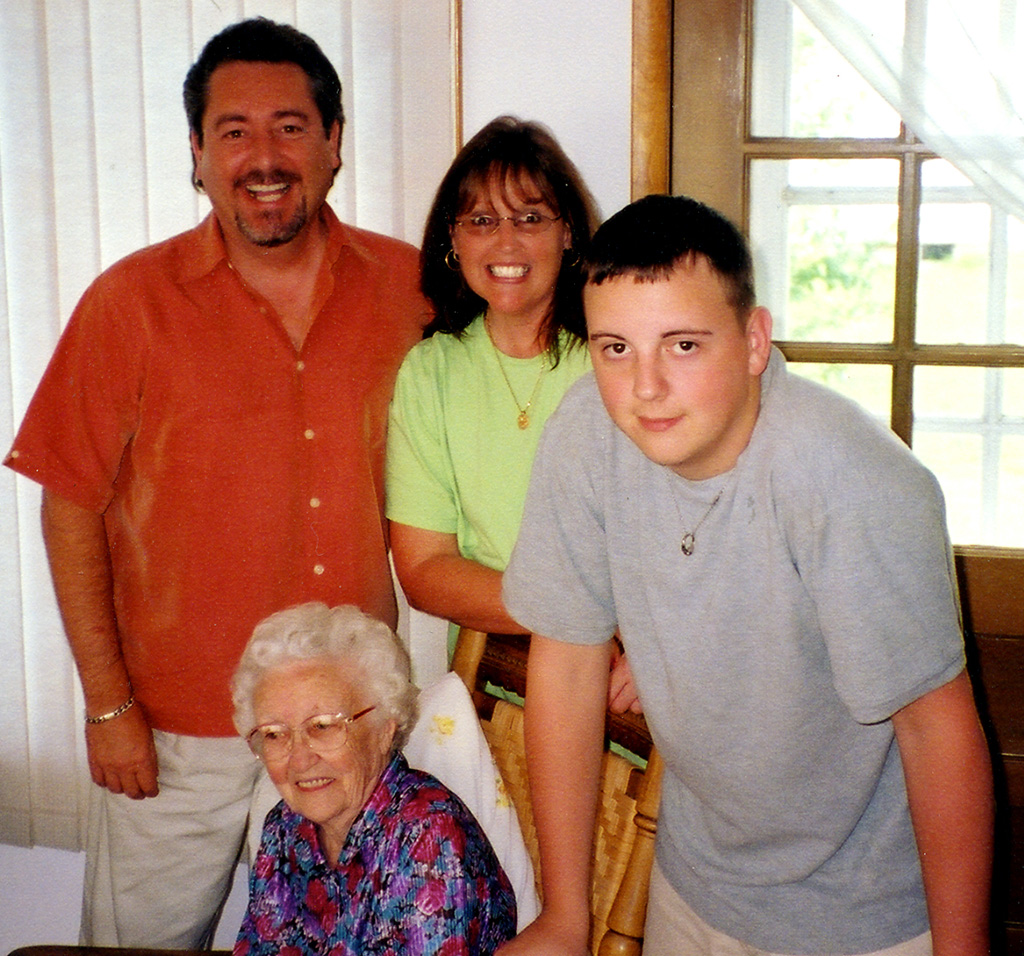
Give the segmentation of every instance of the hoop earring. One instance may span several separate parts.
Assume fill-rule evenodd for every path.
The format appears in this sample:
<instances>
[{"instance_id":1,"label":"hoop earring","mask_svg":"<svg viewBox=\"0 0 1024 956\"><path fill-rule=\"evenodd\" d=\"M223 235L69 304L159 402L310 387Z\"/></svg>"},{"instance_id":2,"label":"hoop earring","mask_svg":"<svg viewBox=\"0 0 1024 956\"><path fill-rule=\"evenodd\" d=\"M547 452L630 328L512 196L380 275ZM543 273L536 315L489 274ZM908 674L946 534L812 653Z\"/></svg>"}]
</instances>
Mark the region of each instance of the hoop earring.
<instances>
[{"instance_id":1,"label":"hoop earring","mask_svg":"<svg viewBox=\"0 0 1024 956\"><path fill-rule=\"evenodd\" d=\"M574 249L570 248L563 250L563 266L571 268L577 267L581 262L581 256L578 251ZM573 254L571 259L567 258L571 252Z\"/></svg>"},{"instance_id":2,"label":"hoop earring","mask_svg":"<svg viewBox=\"0 0 1024 956\"><path fill-rule=\"evenodd\" d=\"M453 248L450 248L446 254L444 261L446 265L451 271L460 272L459 259Z\"/></svg>"}]
</instances>

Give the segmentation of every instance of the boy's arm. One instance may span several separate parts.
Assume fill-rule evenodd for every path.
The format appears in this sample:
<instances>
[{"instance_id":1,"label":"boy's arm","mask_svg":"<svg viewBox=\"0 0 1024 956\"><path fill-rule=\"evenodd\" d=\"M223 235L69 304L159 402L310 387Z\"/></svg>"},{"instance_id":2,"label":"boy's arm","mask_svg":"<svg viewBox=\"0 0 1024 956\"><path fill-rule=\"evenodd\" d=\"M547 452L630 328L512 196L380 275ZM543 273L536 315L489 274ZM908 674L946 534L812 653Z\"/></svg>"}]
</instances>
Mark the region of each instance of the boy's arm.
<instances>
[{"instance_id":1,"label":"boy's arm","mask_svg":"<svg viewBox=\"0 0 1024 956\"><path fill-rule=\"evenodd\" d=\"M935 956L953 954L987 956L989 949L989 910L993 844L994 809L991 762L986 740L978 719L969 677L964 673L901 709L892 719L905 773L910 810L920 856Z\"/></svg>"},{"instance_id":2,"label":"boy's arm","mask_svg":"<svg viewBox=\"0 0 1024 956\"><path fill-rule=\"evenodd\" d=\"M498 951L500 956L585 956L589 951L590 909L590 865L603 745L611 642L598 645L572 645L533 634L529 656L525 713L526 750L532 803L539 843L544 901L542 913L521 935Z\"/></svg>"}]
</instances>

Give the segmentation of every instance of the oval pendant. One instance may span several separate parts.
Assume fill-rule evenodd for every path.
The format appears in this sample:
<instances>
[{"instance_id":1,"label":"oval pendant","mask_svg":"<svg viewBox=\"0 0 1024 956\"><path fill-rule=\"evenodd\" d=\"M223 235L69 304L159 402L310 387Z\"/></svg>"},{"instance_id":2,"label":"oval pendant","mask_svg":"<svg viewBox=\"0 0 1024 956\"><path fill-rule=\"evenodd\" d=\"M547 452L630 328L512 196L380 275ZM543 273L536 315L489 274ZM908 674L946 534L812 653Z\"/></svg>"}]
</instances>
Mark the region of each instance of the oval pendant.
<instances>
[{"instance_id":1,"label":"oval pendant","mask_svg":"<svg viewBox=\"0 0 1024 956\"><path fill-rule=\"evenodd\" d=\"M529 418L526 412L524 411L519 414L517 421L518 426L521 430L525 429L529 426L530 422Z\"/></svg>"},{"instance_id":2,"label":"oval pendant","mask_svg":"<svg viewBox=\"0 0 1024 956\"><path fill-rule=\"evenodd\" d=\"M687 532L682 536L681 548L682 553L686 556L692 555L694 551L695 541L694 533Z\"/></svg>"}]
</instances>

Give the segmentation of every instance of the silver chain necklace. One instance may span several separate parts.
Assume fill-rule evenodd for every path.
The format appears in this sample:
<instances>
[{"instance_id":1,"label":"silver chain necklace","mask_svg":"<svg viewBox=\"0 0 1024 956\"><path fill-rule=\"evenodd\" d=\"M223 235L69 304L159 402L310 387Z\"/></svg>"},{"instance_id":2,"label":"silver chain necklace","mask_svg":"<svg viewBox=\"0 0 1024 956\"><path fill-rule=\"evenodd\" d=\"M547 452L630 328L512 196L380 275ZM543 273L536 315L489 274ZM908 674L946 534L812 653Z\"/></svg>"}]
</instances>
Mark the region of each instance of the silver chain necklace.
<instances>
[{"instance_id":1,"label":"silver chain necklace","mask_svg":"<svg viewBox=\"0 0 1024 956\"><path fill-rule=\"evenodd\" d=\"M696 542L696 534L721 499L725 490L723 486L717 493L706 510L692 530L684 532L681 539L680 549L683 555L689 557L694 553ZM672 497L681 525L683 519L677 496L673 488L671 490Z\"/></svg>"}]
</instances>

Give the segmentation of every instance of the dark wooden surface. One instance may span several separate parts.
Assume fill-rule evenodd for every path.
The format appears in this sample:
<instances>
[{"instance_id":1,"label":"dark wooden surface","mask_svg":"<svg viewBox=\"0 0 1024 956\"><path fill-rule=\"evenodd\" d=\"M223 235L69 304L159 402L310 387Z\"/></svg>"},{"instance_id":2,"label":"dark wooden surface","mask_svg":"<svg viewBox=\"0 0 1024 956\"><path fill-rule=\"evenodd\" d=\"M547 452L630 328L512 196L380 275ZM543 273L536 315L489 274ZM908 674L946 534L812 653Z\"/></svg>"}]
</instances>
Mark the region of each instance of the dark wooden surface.
<instances>
[{"instance_id":1,"label":"dark wooden surface","mask_svg":"<svg viewBox=\"0 0 1024 956\"><path fill-rule=\"evenodd\" d=\"M116 948L62 945L35 945L16 949L10 952L9 956L212 956L228 956L230 950L199 951L138 948Z\"/></svg>"},{"instance_id":2,"label":"dark wooden surface","mask_svg":"<svg viewBox=\"0 0 1024 956\"><path fill-rule=\"evenodd\" d=\"M988 735L993 756L997 807L996 846L993 894L993 952L1005 956L1024 956L1024 556L1019 552L979 549L958 549L956 563L965 623L968 661L978 705Z\"/></svg>"},{"instance_id":3,"label":"dark wooden surface","mask_svg":"<svg viewBox=\"0 0 1024 956\"><path fill-rule=\"evenodd\" d=\"M527 660L529 648L529 635L515 635L490 634L477 674L476 686L479 688L491 683L512 691L520 697L525 697ZM649 756L652 744L646 722L641 715L627 713L620 715L608 715L606 734L610 740L646 760ZM483 716L488 716L488 707L493 707L493 702L478 692L475 696L475 703Z\"/></svg>"}]
</instances>

